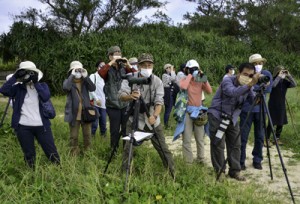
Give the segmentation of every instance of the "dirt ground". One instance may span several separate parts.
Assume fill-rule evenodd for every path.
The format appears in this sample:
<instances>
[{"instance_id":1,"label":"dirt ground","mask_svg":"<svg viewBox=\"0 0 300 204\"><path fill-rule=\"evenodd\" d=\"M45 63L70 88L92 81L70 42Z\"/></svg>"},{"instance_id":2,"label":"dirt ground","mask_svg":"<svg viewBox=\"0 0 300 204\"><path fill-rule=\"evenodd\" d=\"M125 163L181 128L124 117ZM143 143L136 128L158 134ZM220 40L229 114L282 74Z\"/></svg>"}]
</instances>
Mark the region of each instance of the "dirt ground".
<instances>
[{"instance_id":1,"label":"dirt ground","mask_svg":"<svg viewBox=\"0 0 300 204\"><path fill-rule=\"evenodd\" d=\"M270 153L271 163L273 175L273 180L271 180L270 171L267 154L267 150L268 149L264 148L264 159L262 163L263 170L257 170L252 167L252 153L253 146L248 144L247 147L246 171L242 171L242 174L248 179L244 183L254 182L269 190L269 194L274 194L274 196L279 196L283 199L283 203L292 203L291 197L289 192L287 183L278 154L276 146L274 144L270 149ZM300 168L300 162L292 158L293 154L290 150L284 150L280 145L279 149L283 159L283 163L286 169L287 174L292 191L295 199L295 203L300 203L300 178L299 174ZM182 142L181 138L173 142L173 136L167 136L166 141L169 147L173 154L178 155L182 155ZM205 137L205 161L206 165L212 167L210 156L210 142L208 137ZM196 156L196 148L195 141L193 141L192 145L194 156Z\"/></svg>"}]
</instances>

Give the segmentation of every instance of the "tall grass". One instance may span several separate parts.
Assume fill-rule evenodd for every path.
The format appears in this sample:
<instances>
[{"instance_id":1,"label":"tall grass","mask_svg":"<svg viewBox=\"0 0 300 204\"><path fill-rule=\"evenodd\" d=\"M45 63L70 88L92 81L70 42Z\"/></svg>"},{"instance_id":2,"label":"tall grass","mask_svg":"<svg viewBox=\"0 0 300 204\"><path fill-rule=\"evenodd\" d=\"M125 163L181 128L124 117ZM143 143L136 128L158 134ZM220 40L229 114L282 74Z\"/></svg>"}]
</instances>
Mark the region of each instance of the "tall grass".
<instances>
[{"instance_id":1,"label":"tall grass","mask_svg":"<svg viewBox=\"0 0 300 204\"><path fill-rule=\"evenodd\" d=\"M63 113L65 101L65 96L58 96L52 98L58 116L52 122L52 127L57 147L61 157L61 166L50 165L38 144L37 146L37 163L35 172L28 168L25 164L19 143L13 132L9 127L11 111L10 109L4 125L1 129L0 148L0 203L119 203L211 203L281 203L280 199L267 193L264 187L255 185L249 181L240 183L230 179L216 183L213 169L204 165L196 165L186 166L181 157L175 156L176 170L176 177L174 181L163 167L161 160L153 147L146 142L135 148L135 155L132 166L133 170L128 183L128 190L124 192L125 175L121 170L122 151L118 149L118 153L113 159L109 166L107 173L103 174L104 169L110 155L109 138L102 138L97 134L92 141L92 148L84 154L77 157L69 156L69 133L68 126L63 120ZM292 98L291 107L295 103L295 109L300 107ZM6 103L2 101L0 105L1 112ZM208 101L213 96L207 96ZM289 94L295 95L291 91ZM167 134L173 130L168 130Z\"/></svg>"}]
</instances>

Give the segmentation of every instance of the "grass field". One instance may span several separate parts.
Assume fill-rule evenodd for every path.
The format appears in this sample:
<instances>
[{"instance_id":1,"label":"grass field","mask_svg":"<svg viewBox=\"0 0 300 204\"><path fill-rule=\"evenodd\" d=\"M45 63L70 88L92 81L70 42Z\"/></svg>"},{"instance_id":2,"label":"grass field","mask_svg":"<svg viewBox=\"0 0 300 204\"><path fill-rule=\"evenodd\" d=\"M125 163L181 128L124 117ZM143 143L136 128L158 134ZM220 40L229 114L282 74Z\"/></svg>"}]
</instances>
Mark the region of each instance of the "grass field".
<instances>
[{"instance_id":1,"label":"grass field","mask_svg":"<svg viewBox=\"0 0 300 204\"><path fill-rule=\"evenodd\" d=\"M215 176L212 168L201 165L186 166L181 157L175 157L176 169L176 180L172 179L164 168L158 155L151 145L143 144L135 149L135 156L133 162L133 171L129 178L127 191L124 192L125 174L121 172L121 149L113 159L105 176L103 172L110 154L109 138L100 138L98 134L93 140L91 150L78 157L71 157L69 153L68 140L69 134L68 125L63 120L63 113L65 101L65 95L51 98L57 111L57 116L52 122L52 127L57 147L61 157L61 166L51 165L37 144L37 163L35 172L26 167L19 144L10 127L10 109L0 130L0 203L122 203L206 203L281 203L280 199L266 192L266 188L256 185L250 181L241 183L228 179L223 182L215 183ZM294 128L289 114L289 124L284 127L282 139L285 144L282 148L291 148L300 160L300 140L295 133L295 129L299 130L300 122L299 88L288 90L288 101L293 116ZM171 128L165 131L166 135L173 135L175 124L171 123ZM0 101L1 116L6 104L6 99ZM206 104L210 104L212 96L207 95Z\"/></svg>"}]
</instances>

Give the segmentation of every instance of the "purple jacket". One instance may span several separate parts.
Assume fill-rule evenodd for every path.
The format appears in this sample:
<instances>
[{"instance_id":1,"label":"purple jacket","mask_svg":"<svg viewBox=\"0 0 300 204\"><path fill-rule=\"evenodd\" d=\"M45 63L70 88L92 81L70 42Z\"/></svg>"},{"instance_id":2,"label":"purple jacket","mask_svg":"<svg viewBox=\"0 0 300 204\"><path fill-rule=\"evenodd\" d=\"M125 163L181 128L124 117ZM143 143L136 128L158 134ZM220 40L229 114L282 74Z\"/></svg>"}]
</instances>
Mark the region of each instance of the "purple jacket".
<instances>
[{"instance_id":1,"label":"purple jacket","mask_svg":"<svg viewBox=\"0 0 300 204\"><path fill-rule=\"evenodd\" d=\"M209 107L208 112L209 113L213 114L216 119L221 120L221 113L224 113L231 117L234 125L237 123L238 117L239 116L241 112L241 108L245 101L247 97L250 98L254 99L254 95L253 88L250 89L247 85L242 85L244 86L239 85L235 75L230 77L226 77L222 82L217 90L215 95L212 100L211 106Z\"/></svg>"},{"instance_id":2,"label":"purple jacket","mask_svg":"<svg viewBox=\"0 0 300 204\"><path fill-rule=\"evenodd\" d=\"M16 79L13 75L8 81L3 84L3 85L0 89L0 93L13 99L13 111L11 125L15 130L18 128L19 123L21 115L21 109L24 102L24 99L27 92L26 87L26 85L20 83L16 84L14 84L18 81ZM49 100L50 98L50 92L47 84L45 83L40 83L38 82L34 84L36 90L39 96L39 99L45 102ZM43 124L45 127L49 127L51 124L49 119L44 117L43 115L44 114L40 114ZM41 104L39 104L39 108L40 112L41 113L42 113L42 109ZM38 108L36 107L31 107L34 108Z\"/></svg>"}]
</instances>

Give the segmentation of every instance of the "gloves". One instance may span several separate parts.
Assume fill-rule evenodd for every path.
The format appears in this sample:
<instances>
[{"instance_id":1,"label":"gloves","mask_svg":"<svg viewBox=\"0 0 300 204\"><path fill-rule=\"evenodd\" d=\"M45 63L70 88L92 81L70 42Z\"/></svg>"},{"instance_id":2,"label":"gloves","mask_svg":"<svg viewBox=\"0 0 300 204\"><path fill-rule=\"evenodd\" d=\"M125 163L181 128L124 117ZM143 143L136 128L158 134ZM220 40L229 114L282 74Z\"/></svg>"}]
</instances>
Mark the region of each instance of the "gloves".
<instances>
[{"instance_id":1,"label":"gloves","mask_svg":"<svg viewBox=\"0 0 300 204\"><path fill-rule=\"evenodd\" d=\"M18 70L17 71L14 75L15 78L17 79L22 77L26 75L26 70L22 69Z\"/></svg>"},{"instance_id":2,"label":"gloves","mask_svg":"<svg viewBox=\"0 0 300 204\"><path fill-rule=\"evenodd\" d=\"M31 76L31 79L33 83L36 83L38 80L38 73L36 72L33 73L35 74Z\"/></svg>"},{"instance_id":3,"label":"gloves","mask_svg":"<svg viewBox=\"0 0 300 204\"><path fill-rule=\"evenodd\" d=\"M81 73L83 78L86 78L88 75L88 73L86 69L82 69Z\"/></svg>"}]
</instances>

